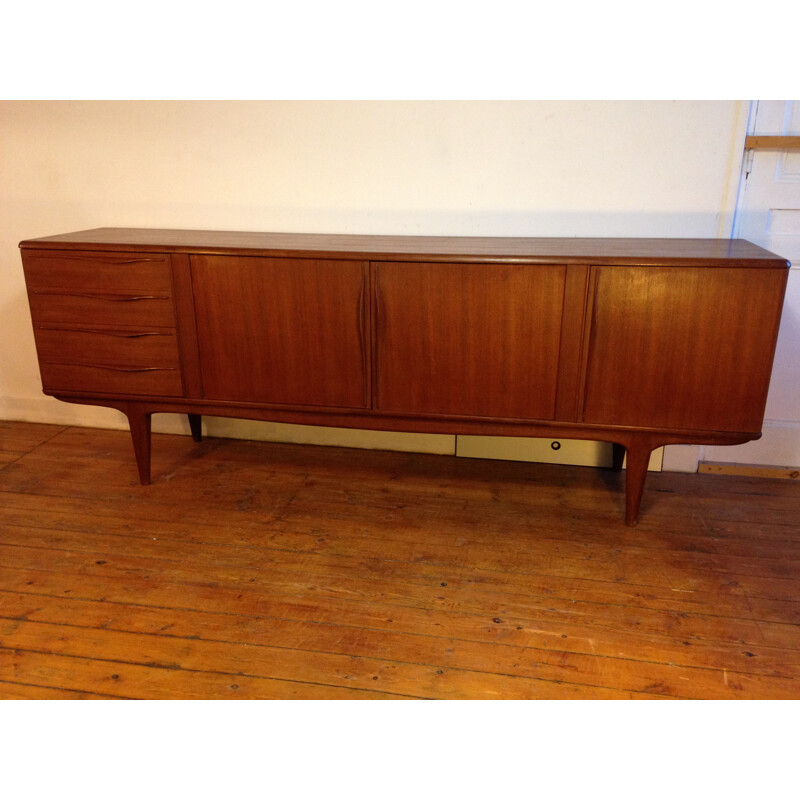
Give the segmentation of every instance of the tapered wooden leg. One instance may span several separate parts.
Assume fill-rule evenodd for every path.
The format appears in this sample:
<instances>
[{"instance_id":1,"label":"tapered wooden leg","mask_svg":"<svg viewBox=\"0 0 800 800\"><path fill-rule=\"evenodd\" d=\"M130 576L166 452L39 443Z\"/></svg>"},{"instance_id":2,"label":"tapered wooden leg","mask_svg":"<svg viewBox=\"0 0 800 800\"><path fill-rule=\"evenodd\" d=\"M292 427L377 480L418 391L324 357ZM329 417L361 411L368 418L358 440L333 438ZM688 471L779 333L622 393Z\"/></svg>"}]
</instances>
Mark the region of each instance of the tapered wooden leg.
<instances>
[{"instance_id":1,"label":"tapered wooden leg","mask_svg":"<svg viewBox=\"0 0 800 800\"><path fill-rule=\"evenodd\" d=\"M612 443L612 467L614 471L618 472L622 470L623 463L625 458L626 450L625 446L617 443Z\"/></svg>"},{"instance_id":2,"label":"tapered wooden leg","mask_svg":"<svg viewBox=\"0 0 800 800\"><path fill-rule=\"evenodd\" d=\"M201 421L202 417L198 414L190 414L188 416L189 423L192 437L195 442L202 442Z\"/></svg>"},{"instance_id":3,"label":"tapered wooden leg","mask_svg":"<svg viewBox=\"0 0 800 800\"><path fill-rule=\"evenodd\" d=\"M151 414L142 412L135 409L132 409L126 412L128 419L141 484L147 486L150 482L151 436Z\"/></svg>"},{"instance_id":4,"label":"tapered wooden leg","mask_svg":"<svg viewBox=\"0 0 800 800\"><path fill-rule=\"evenodd\" d=\"M644 437L640 440L633 440L627 448L626 481L626 525L635 526L637 521L645 482L650 455L654 447L648 438Z\"/></svg>"}]
</instances>

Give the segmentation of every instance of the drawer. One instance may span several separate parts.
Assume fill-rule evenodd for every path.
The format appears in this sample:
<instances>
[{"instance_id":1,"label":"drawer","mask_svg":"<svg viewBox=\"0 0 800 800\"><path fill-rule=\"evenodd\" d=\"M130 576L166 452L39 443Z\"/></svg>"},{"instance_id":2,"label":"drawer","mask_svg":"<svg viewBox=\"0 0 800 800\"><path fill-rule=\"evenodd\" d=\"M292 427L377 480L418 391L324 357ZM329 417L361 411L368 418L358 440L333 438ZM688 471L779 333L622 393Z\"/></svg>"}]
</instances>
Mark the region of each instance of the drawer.
<instances>
[{"instance_id":1,"label":"drawer","mask_svg":"<svg viewBox=\"0 0 800 800\"><path fill-rule=\"evenodd\" d=\"M39 359L46 362L76 364L100 364L116 366L126 366L177 367L179 363L178 345L175 329L119 328L109 329L72 328L54 325L35 328L34 332Z\"/></svg>"},{"instance_id":2,"label":"drawer","mask_svg":"<svg viewBox=\"0 0 800 800\"><path fill-rule=\"evenodd\" d=\"M99 363L89 364L52 363L40 359L40 368L43 387L46 392L56 393L60 390L90 394L179 396L183 395L181 375L177 367L130 366L108 365Z\"/></svg>"},{"instance_id":3,"label":"drawer","mask_svg":"<svg viewBox=\"0 0 800 800\"><path fill-rule=\"evenodd\" d=\"M113 253L47 251L23 252L22 257L26 281L29 291L69 290L74 292L151 294L172 296L172 282L169 256L162 254Z\"/></svg>"},{"instance_id":4,"label":"drawer","mask_svg":"<svg viewBox=\"0 0 800 800\"><path fill-rule=\"evenodd\" d=\"M175 327L175 314L172 298L168 294L121 292L104 293L66 289L53 290L29 290L29 303L34 326L51 323L103 325L112 326L142 326Z\"/></svg>"},{"instance_id":5,"label":"drawer","mask_svg":"<svg viewBox=\"0 0 800 800\"><path fill-rule=\"evenodd\" d=\"M170 257L162 254L111 253L42 251L22 255L32 317L35 325L58 323L119 326L132 325L171 327L175 324Z\"/></svg>"}]
</instances>

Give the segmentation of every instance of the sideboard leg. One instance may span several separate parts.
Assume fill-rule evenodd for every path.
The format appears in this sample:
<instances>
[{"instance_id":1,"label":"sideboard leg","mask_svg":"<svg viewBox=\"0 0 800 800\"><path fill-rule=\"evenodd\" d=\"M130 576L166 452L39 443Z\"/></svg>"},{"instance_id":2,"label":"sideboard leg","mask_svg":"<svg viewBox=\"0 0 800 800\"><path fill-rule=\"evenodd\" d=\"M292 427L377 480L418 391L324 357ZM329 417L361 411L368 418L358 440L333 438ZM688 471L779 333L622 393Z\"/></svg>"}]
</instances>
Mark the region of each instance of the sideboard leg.
<instances>
[{"instance_id":1,"label":"sideboard leg","mask_svg":"<svg viewBox=\"0 0 800 800\"><path fill-rule=\"evenodd\" d=\"M128 420L141 484L147 486L150 482L151 436L151 414L134 409L130 409L126 413Z\"/></svg>"},{"instance_id":2,"label":"sideboard leg","mask_svg":"<svg viewBox=\"0 0 800 800\"><path fill-rule=\"evenodd\" d=\"M626 525L635 526L637 521L651 452L654 448L652 444L648 438L632 440L627 449L626 480Z\"/></svg>"},{"instance_id":3,"label":"sideboard leg","mask_svg":"<svg viewBox=\"0 0 800 800\"><path fill-rule=\"evenodd\" d=\"M625 446L617 443L612 443L612 469L617 472L622 471L623 463L625 458L626 450Z\"/></svg>"},{"instance_id":4,"label":"sideboard leg","mask_svg":"<svg viewBox=\"0 0 800 800\"><path fill-rule=\"evenodd\" d=\"M198 414L194 414L188 413L188 419L192 437L195 442L202 442L201 421L202 417Z\"/></svg>"}]
</instances>

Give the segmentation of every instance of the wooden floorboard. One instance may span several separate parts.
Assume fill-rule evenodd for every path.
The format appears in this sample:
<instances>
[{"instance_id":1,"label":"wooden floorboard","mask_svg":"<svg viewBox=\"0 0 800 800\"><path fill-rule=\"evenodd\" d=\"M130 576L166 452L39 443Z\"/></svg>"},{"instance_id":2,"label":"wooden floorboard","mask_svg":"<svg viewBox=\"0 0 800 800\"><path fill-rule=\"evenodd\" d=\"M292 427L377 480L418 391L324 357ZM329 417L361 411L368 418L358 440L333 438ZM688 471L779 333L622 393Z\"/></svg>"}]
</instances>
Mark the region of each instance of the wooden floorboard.
<instances>
[{"instance_id":1,"label":"wooden floorboard","mask_svg":"<svg viewBox=\"0 0 800 800\"><path fill-rule=\"evenodd\" d=\"M291 445L154 436L152 486L139 486L127 432L0 422L0 698L534 699L800 699L800 486L795 482L729 475L650 474L640 524L631 530L622 523L624 476L603 470Z\"/></svg>"}]
</instances>

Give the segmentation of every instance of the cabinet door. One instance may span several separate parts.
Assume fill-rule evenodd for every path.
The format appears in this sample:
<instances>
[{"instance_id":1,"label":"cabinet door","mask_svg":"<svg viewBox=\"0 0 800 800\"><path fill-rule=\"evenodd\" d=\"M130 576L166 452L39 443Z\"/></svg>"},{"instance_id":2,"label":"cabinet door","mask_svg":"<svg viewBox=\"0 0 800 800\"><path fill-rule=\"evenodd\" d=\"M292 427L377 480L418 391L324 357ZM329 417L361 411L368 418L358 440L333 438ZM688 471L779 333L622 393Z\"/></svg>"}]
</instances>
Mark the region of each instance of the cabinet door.
<instances>
[{"instance_id":1,"label":"cabinet door","mask_svg":"<svg viewBox=\"0 0 800 800\"><path fill-rule=\"evenodd\" d=\"M368 264L354 261L203 255L190 257L204 397L208 399L277 404L344 407L365 407L368 395L366 292Z\"/></svg>"},{"instance_id":2,"label":"cabinet door","mask_svg":"<svg viewBox=\"0 0 800 800\"><path fill-rule=\"evenodd\" d=\"M383 263L376 266L376 405L381 411L526 419L550 419L554 417L566 268L553 265L458 264L448 263Z\"/></svg>"},{"instance_id":3,"label":"cabinet door","mask_svg":"<svg viewBox=\"0 0 800 800\"><path fill-rule=\"evenodd\" d=\"M760 432L786 279L786 270L736 268L642 267L598 267L596 278L583 419L588 423L696 430Z\"/></svg>"}]
</instances>

